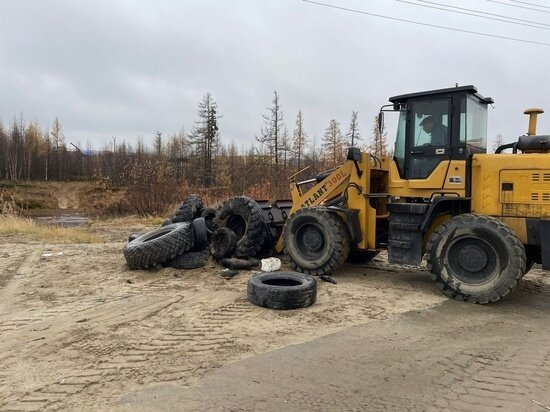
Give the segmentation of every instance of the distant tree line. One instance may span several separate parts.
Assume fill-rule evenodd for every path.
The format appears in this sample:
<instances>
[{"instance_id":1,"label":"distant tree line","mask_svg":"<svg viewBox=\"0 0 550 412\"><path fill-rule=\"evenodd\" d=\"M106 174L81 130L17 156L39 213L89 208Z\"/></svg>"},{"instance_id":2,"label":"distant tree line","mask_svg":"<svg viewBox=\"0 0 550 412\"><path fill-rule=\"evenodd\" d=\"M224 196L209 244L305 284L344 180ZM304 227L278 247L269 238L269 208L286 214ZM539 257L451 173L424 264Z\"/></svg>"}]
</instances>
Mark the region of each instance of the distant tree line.
<instances>
[{"instance_id":1,"label":"distant tree line","mask_svg":"<svg viewBox=\"0 0 550 412\"><path fill-rule=\"evenodd\" d=\"M138 137L135 144L114 141L100 150L93 150L90 141L84 147L67 139L60 121L56 118L50 126L44 128L35 121L26 122L22 115L7 124L0 122L0 180L22 181L27 180L54 180L58 181L107 179L115 185L131 185L151 178L152 171L158 171L164 180L176 185L185 184L192 187L223 191L227 193L246 193L252 186L269 187L269 195L276 197L288 196L288 177L309 166L308 176L338 165L344 160L347 147L358 146L362 141L357 112L353 110L348 133L344 134L337 119L330 120L320 142L306 132L305 119L301 110L297 113L293 130L288 132L279 95L275 90L271 104L262 116L263 123L256 137L256 143L249 146L238 146L233 142L223 142L217 121L221 116L216 103L210 93L205 94L198 105L197 120L188 134L183 130L166 137L158 132L151 147L145 144L142 136ZM379 133L375 117L369 143L361 147L378 156L387 154L385 132Z\"/></svg>"}]
</instances>

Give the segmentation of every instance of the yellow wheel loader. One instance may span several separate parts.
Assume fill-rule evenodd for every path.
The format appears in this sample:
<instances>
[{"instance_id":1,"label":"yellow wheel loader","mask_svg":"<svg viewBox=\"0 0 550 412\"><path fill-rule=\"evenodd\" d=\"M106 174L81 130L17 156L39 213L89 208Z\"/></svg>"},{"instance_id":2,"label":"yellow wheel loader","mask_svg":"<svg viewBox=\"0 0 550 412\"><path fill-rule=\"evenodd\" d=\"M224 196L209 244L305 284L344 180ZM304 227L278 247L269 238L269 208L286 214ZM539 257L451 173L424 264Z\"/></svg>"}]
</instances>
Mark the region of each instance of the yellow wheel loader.
<instances>
[{"instance_id":1,"label":"yellow wheel loader","mask_svg":"<svg viewBox=\"0 0 550 412\"><path fill-rule=\"evenodd\" d=\"M536 135L536 120L542 109L530 109L525 112L530 115L529 132L513 143L501 146L494 154L487 154L487 106L494 101L480 95L474 86L457 87L402 95L389 98L391 104L382 107L379 118L382 128L384 111L396 111L399 115L393 158L376 158L355 148L349 148L346 162L334 170L301 182L291 181L292 204L281 208L278 213L287 219L271 218L271 223L281 232L275 250L284 251L294 269L308 274L319 275L332 273L350 257L368 259L387 248L389 263L419 265L425 255L431 276L443 293L456 299L481 304L497 301L510 293L534 263L541 263L545 270L550 269L550 136ZM507 148L513 153L503 153Z\"/></svg>"}]
</instances>

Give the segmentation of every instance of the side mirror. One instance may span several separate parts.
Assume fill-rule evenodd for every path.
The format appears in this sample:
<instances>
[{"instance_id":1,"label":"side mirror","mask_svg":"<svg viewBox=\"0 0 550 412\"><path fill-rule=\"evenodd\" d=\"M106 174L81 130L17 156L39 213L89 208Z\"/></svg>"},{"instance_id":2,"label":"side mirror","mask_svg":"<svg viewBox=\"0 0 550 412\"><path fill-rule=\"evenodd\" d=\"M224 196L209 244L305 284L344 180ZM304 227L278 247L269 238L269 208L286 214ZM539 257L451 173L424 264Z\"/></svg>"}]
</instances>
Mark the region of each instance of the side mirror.
<instances>
[{"instance_id":1,"label":"side mirror","mask_svg":"<svg viewBox=\"0 0 550 412\"><path fill-rule=\"evenodd\" d=\"M380 111L378 117L378 130L380 134L383 132L384 128L384 112L382 111Z\"/></svg>"}]
</instances>

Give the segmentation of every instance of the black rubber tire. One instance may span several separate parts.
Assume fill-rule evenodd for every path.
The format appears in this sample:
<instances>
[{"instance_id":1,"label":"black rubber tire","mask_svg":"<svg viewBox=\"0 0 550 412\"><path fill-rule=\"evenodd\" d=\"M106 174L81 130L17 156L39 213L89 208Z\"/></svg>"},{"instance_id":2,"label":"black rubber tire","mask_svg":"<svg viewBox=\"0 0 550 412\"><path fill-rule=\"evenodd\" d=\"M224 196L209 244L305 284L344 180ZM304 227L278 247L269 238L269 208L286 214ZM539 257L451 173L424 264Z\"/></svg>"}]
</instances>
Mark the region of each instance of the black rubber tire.
<instances>
[{"instance_id":1,"label":"black rubber tire","mask_svg":"<svg viewBox=\"0 0 550 412\"><path fill-rule=\"evenodd\" d=\"M255 257L261 249L268 235L268 229L263 217L262 208L253 200L244 196L238 196L227 200L223 203L218 212L215 221L215 227L226 227L230 229L236 234L237 242L235 253L236 257Z\"/></svg>"},{"instance_id":2,"label":"black rubber tire","mask_svg":"<svg viewBox=\"0 0 550 412\"><path fill-rule=\"evenodd\" d=\"M206 222L207 228L212 231L215 229L215 225L214 220L218 211L214 208L210 207L207 207L202 210L200 217L204 218Z\"/></svg>"},{"instance_id":3,"label":"black rubber tire","mask_svg":"<svg viewBox=\"0 0 550 412\"><path fill-rule=\"evenodd\" d=\"M470 214L463 214L452 218L440 225L431 236L427 245L427 265L433 279L444 294L458 300L481 304L495 302L503 298L516 288L519 282L525 273L526 263L525 249L521 241L509 227L497 219L489 216Z\"/></svg>"},{"instance_id":4,"label":"black rubber tire","mask_svg":"<svg viewBox=\"0 0 550 412\"><path fill-rule=\"evenodd\" d=\"M284 252L289 258L289 262L295 270L311 275L320 275L331 274L345 262L350 252L350 244L348 231L340 217L321 207L302 208L288 218L283 229L283 238Z\"/></svg>"},{"instance_id":5,"label":"black rubber tire","mask_svg":"<svg viewBox=\"0 0 550 412\"><path fill-rule=\"evenodd\" d=\"M250 269L259 266L259 260L252 258L248 259L230 258L225 258L220 260L220 264L225 267L239 270L246 269Z\"/></svg>"},{"instance_id":6,"label":"black rubber tire","mask_svg":"<svg viewBox=\"0 0 550 412\"><path fill-rule=\"evenodd\" d=\"M173 223L180 222L189 222L198 217L199 217L203 208L203 202L200 196L196 194L190 194L187 198L180 206L175 212L171 219Z\"/></svg>"},{"instance_id":7,"label":"black rubber tire","mask_svg":"<svg viewBox=\"0 0 550 412\"><path fill-rule=\"evenodd\" d=\"M210 258L210 254L208 250L201 250L203 251L189 252L185 253L177 257L169 262L169 266L176 269L190 269L201 268L205 266Z\"/></svg>"},{"instance_id":8,"label":"black rubber tire","mask_svg":"<svg viewBox=\"0 0 550 412\"><path fill-rule=\"evenodd\" d=\"M192 227L190 223L179 223L158 228L140 236L128 243L124 248L123 253L130 269L143 269L148 268L165 263L190 250L194 244Z\"/></svg>"},{"instance_id":9,"label":"black rubber tire","mask_svg":"<svg viewBox=\"0 0 550 412\"><path fill-rule=\"evenodd\" d=\"M227 228L223 227L215 230L211 236L210 251L212 255L215 259L220 259L232 256L235 250L237 241L235 233L231 230Z\"/></svg>"},{"instance_id":10,"label":"black rubber tire","mask_svg":"<svg viewBox=\"0 0 550 412\"><path fill-rule=\"evenodd\" d=\"M317 294L317 283L315 278L301 273L293 272L267 272L251 276L248 281L247 292L248 300L255 305L272 309L283 310L302 308L308 307L315 303Z\"/></svg>"},{"instance_id":11,"label":"black rubber tire","mask_svg":"<svg viewBox=\"0 0 550 412\"><path fill-rule=\"evenodd\" d=\"M194 251L202 251L208 247L208 231L205 220L205 219L201 217L193 220L194 240Z\"/></svg>"},{"instance_id":12,"label":"black rubber tire","mask_svg":"<svg viewBox=\"0 0 550 412\"><path fill-rule=\"evenodd\" d=\"M380 253L379 251L361 250L354 250L352 249L349 254L347 260L348 262L357 263L365 263L369 262Z\"/></svg>"}]
</instances>

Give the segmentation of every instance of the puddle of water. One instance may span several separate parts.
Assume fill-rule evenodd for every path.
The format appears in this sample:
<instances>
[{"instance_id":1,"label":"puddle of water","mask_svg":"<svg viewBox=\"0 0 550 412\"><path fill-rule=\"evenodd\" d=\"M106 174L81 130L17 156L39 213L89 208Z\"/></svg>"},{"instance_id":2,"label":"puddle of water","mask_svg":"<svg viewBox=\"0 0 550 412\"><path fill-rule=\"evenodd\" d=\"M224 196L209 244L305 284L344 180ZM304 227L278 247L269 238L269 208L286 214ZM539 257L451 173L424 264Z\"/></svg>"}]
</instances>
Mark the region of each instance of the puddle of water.
<instances>
[{"instance_id":1,"label":"puddle of water","mask_svg":"<svg viewBox=\"0 0 550 412\"><path fill-rule=\"evenodd\" d=\"M59 226L64 227L77 227L85 225L91 221L91 219L87 217L74 212L70 212L66 210L54 210L44 211L46 210L38 212L30 213L27 216L31 218L37 222L41 224L46 224Z\"/></svg>"},{"instance_id":2,"label":"puddle of water","mask_svg":"<svg viewBox=\"0 0 550 412\"><path fill-rule=\"evenodd\" d=\"M63 227L75 227L82 226L88 223L91 220L88 218L83 216L73 215L67 215L63 216L47 216L33 217L38 223L45 224L55 225Z\"/></svg>"}]
</instances>

